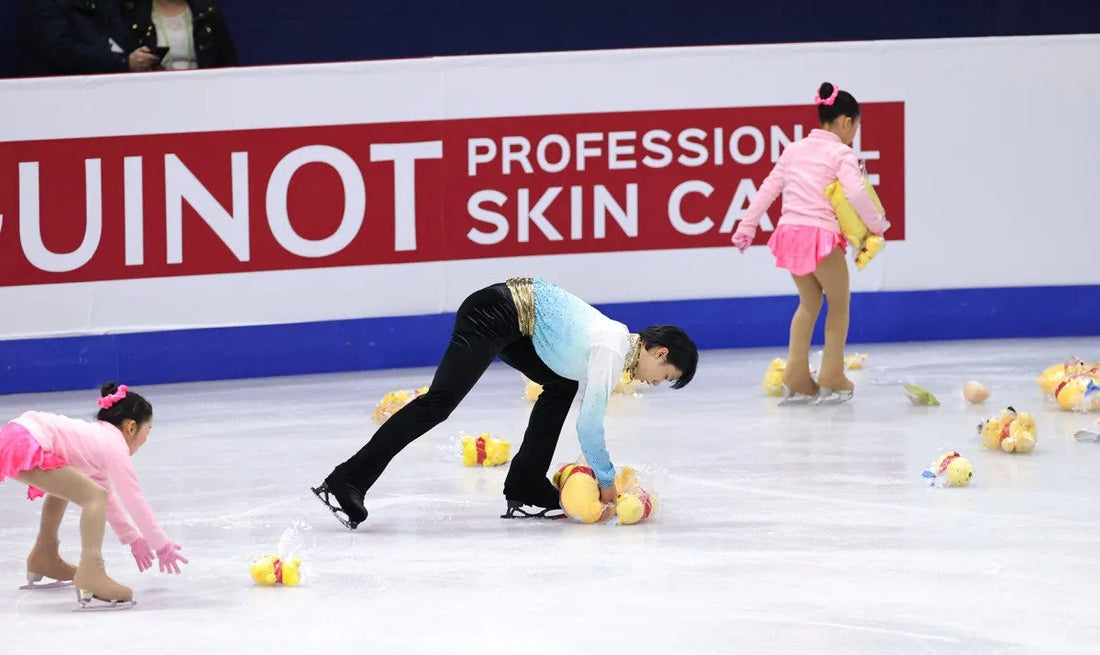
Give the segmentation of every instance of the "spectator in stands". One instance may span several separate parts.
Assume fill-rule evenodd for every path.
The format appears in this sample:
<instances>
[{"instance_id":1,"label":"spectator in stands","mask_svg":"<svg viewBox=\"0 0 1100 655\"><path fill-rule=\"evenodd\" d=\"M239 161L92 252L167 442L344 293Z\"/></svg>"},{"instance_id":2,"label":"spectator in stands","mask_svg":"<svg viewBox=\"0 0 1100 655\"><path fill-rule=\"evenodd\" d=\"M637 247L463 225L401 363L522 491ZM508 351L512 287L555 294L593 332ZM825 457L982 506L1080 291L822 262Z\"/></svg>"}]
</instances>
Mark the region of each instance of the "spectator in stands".
<instances>
[{"instance_id":1,"label":"spectator in stands","mask_svg":"<svg viewBox=\"0 0 1100 655\"><path fill-rule=\"evenodd\" d=\"M234 66L238 63L236 49L223 15L215 0L123 0L123 18L127 31L127 42L130 48L149 47L167 47L161 67L170 70Z\"/></svg>"},{"instance_id":2,"label":"spectator in stands","mask_svg":"<svg viewBox=\"0 0 1100 655\"><path fill-rule=\"evenodd\" d=\"M30 76L152 71L161 61L149 48L133 47L127 48L118 0L24 0L22 27L24 52L23 73Z\"/></svg>"}]
</instances>

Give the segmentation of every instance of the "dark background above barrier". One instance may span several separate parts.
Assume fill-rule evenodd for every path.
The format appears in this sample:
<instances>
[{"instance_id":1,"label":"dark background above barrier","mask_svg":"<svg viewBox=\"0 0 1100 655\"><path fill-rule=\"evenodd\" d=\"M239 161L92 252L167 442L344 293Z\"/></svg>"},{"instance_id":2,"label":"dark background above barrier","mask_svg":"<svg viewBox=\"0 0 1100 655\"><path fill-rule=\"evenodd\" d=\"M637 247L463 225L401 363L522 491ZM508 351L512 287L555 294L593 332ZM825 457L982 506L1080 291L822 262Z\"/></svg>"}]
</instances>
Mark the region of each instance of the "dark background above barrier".
<instances>
[{"instance_id":1,"label":"dark background above barrier","mask_svg":"<svg viewBox=\"0 0 1100 655\"><path fill-rule=\"evenodd\" d=\"M460 2L401 0L359 2L344 0L221 0L243 64L255 65L475 54L645 47L853 40L1059 34L1100 32L1100 3L1093 0L999 0L948 2L913 0L840 3L803 0L769 3L668 0L567 0L507 0ZM0 0L0 77L17 76L20 70L18 17L23 0Z\"/></svg>"}]
</instances>

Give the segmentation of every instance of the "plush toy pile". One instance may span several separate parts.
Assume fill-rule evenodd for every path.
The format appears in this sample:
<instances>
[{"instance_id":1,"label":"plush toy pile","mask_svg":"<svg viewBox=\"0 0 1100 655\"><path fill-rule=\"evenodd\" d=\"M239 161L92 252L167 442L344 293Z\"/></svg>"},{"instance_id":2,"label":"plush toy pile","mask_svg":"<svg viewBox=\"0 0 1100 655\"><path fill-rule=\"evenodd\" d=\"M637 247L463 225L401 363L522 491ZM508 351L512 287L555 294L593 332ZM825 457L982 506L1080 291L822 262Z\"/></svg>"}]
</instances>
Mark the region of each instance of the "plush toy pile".
<instances>
[{"instance_id":1,"label":"plush toy pile","mask_svg":"<svg viewBox=\"0 0 1100 655\"><path fill-rule=\"evenodd\" d=\"M553 482L560 491L562 509L569 518L584 523L612 522L621 525L628 525L649 520L657 511L657 497L644 488L636 471L630 467L623 467L617 471L615 481L618 496L613 504L600 502L600 493L597 481L591 469L581 464L573 463L562 467L553 475Z\"/></svg>"}]
</instances>

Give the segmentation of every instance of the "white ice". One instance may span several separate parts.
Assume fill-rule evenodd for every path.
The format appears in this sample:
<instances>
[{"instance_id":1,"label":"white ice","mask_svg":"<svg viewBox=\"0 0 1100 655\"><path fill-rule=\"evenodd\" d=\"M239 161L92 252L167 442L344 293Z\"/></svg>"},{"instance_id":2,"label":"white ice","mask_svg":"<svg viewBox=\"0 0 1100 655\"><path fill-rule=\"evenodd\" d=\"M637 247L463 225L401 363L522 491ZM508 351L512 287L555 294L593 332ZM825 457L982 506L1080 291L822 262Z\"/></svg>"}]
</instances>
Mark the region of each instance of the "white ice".
<instances>
[{"instance_id":1,"label":"white ice","mask_svg":"<svg viewBox=\"0 0 1100 655\"><path fill-rule=\"evenodd\" d=\"M851 374L858 387L854 402L836 407L781 408L759 388L764 370L781 349L704 352L696 381L682 391L659 389L613 399L606 424L613 461L642 468L662 502L654 522L630 527L500 519L504 469L467 469L459 463L459 432L487 430L518 445L529 409L518 373L496 363L450 419L400 453L366 499L371 518L355 532L344 530L307 490L370 437L372 407L386 391L428 383L429 369L141 387L156 408L153 436L134 461L152 507L191 563L179 577L138 570L110 532L105 552L109 573L135 590L136 609L106 614L77 613L72 590L18 591L41 504L24 500L25 488L11 479L0 485L0 624L0 652L15 655L75 653L817 653L1100 653L1100 444L1079 443L1071 436L1097 416L1062 412L1042 399L1034 379L1047 366L1074 354L1100 360L1100 338L851 346L870 355L865 369ZM280 536L297 517L309 522L314 546L304 557L305 582L298 588L258 588L249 579L249 561L275 551ZM977 422L1008 405L1036 414L1040 439L1034 453L1019 456L980 450ZM0 418L34 408L87 417L95 407L93 391L0 397ZM930 488L920 472L941 453L957 449L974 462L974 482L965 489ZM921 384L940 396L941 407L912 407L898 385L903 380ZM968 378L986 382L993 394L985 405L968 406L959 392ZM77 560L76 512L72 507L62 532L62 554ZM580 454L571 420L557 448L557 464Z\"/></svg>"}]
</instances>

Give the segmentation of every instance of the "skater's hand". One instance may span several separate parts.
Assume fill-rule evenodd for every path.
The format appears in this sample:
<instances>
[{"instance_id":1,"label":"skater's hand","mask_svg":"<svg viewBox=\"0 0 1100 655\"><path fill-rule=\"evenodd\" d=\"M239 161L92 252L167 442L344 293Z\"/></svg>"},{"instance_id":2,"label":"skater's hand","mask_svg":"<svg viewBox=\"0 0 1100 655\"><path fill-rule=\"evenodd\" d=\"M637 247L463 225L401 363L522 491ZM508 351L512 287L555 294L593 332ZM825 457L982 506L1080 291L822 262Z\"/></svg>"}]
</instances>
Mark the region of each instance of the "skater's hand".
<instances>
[{"instance_id":1,"label":"skater's hand","mask_svg":"<svg viewBox=\"0 0 1100 655\"><path fill-rule=\"evenodd\" d=\"M600 488L600 501L603 503L614 503L618 495L616 487L613 483L610 487Z\"/></svg>"},{"instance_id":2,"label":"skater's hand","mask_svg":"<svg viewBox=\"0 0 1100 655\"><path fill-rule=\"evenodd\" d=\"M144 538L140 538L130 544L132 554L136 562L140 573L150 569L154 561L154 553Z\"/></svg>"},{"instance_id":3,"label":"skater's hand","mask_svg":"<svg viewBox=\"0 0 1100 655\"><path fill-rule=\"evenodd\" d=\"M750 246L755 235L755 229L742 229L740 226L731 239L732 244L742 253Z\"/></svg>"},{"instance_id":4,"label":"skater's hand","mask_svg":"<svg viewBox=\"0 0 1100 655\"><path fill-rule=\"evenodd\" d=\"M159 568L161 572L170 573L180 573L179 563L188 564L188 560L180 555L177 551L181 548L179 545L170 542L156 552L159 560Z\"/></svg>"}]
</instances>

